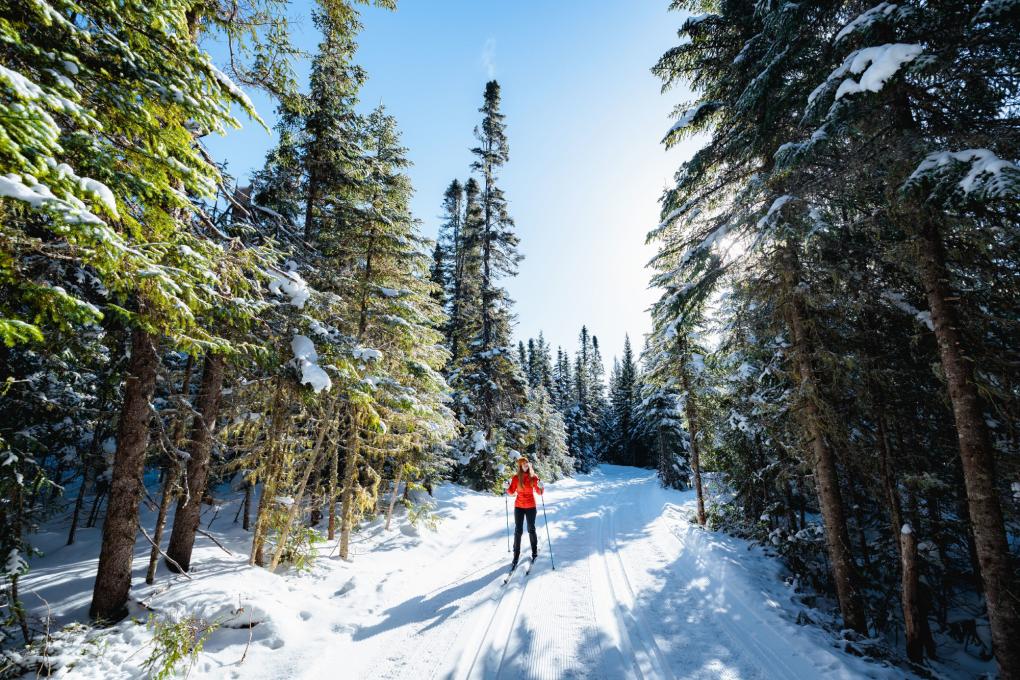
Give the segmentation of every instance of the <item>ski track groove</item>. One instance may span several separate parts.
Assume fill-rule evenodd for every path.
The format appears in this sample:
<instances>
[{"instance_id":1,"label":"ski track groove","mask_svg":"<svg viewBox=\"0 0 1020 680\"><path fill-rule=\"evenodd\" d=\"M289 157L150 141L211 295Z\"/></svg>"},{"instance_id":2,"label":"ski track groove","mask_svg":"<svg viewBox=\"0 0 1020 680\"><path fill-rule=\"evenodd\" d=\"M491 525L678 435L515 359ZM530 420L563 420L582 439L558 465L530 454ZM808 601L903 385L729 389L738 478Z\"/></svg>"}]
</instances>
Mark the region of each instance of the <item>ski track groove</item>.
<instances>
[{"instance_id":1,"label":"ski track groove","mask_svg":"<svg viewBox=\"0 0 1020 680\"><path fill-rule=\"evenodd\" d=\"M647 675L640 662L630 635L630 631L624 616L623 610L614 580L606 548L607 543L606 538L608 524L605 519L608 509L604 505L599 511L599 555L601 559L610 597L612 602L611 609L619 632L621 652L625 662L624 671L626 672L628 665L643 678Z\"/></svg>"},{"instance_id":2,"label":"ski track groove","mask_svg":"<svg viewBox=\"0 0 1020 680\"><path fill-rule=\"evenodd\" d=\"M410 656L404 651L404 644L408 644L414 651L410 658L418 658L416 651L425 643L425 639L422 635L422 631L430 626L431 622L423 622L416 626L414 630L403 635L400 644L395 644L396 649L386 658L385 663L389 665L378 673L380 678L398 677L389 674L400 671L394 668L398 662ZM431 589L421 597L426 598L431 594L460 583L474 574L490 566L492 563L469 570L447 584ZM437 668L443 660L443 655L438 655L429 666L429 672L426 677L435 677ZM445 647L448 651L452 646L457 636L450 636L450 641ZM456 631L463 627L463 621L456 625ZM472 552L472 556L480 552L476 550Z\"/></svg>"},{"instance_id":3,"label":"ski track groove","mask_svg":"<svg viewBox=\"0 0 1020 680\"><path fill-rule=\"evenodd\" d=\"M519 613L527 591L528 581L526 573L519 577L525 581L521 587L521 595L514 610L513 615L510 620L511 625L508 628L506 640L504 642L500 660L496 670L496 677L500 676L509 646L516 628L516 624L520 623Z\"/></svg>"},{"instance_id":4,"label":"ski track groove","mask_svg":"<svg viewBox=\"0 0 1020 680\"><path fill-rule=\"evenodd\" d=\"M812 652L795 650L789 659L782 655L788 630L777 628L775 620L755 610L750 592L726 552L713 549L713 544L686 518L689 500L677 505L659 487L653 475L622 479L597 476L568 499L570 529L557 537L563 549L562 571L541 568L535 576L519 572L521 564L504 586L503 572L489 585L447 596L442 595L497 564L499 560L481 563L493 547L486 540L470 547L464 538L446 551L446 558L466 563L466 568L454 579L418 596L406 588L397 599L421 598L405 630L379 643L385 651L365 668L373 678L526 678L530 680L559 680L560 678L638 678L676 680L677 677L719 677L720 667L701 665L710 660L722 667L726 678L735 674L745 680L823 677L836 667ZM648 582L665 578L677 597L658 603ZM694 581L710 578L711 590L696 592ZM685 623L673 610L678 604L691 610ZM486 513L482 525L487 526L496 511ZM663 624L656 629L648 621L661 619ZM668 535L679 545L674 549Z\"/></svg>"},{"instance_id":5,"label":"ski track groove","mask_svg":"<svg viewBox=\"0 0 1020 680\"><path fill-rule=\"evenodd\" d=\"M426 641L423 631L431 626L433 622L427 621L416 625L413 631L402 634L398 644L394 644L395 650L383 658L381 662L376 662L371 668L380 678L401 677L401 661L409 657L419 659L417 652ZM444 584L435 587L422 595L423 601L439 592L455 586L481 571L497 564L494 560L478 566L478 558L489 549L483 542L469 552L468 568L456 578ZM452 618L461 619L454 627L454 635L448 635L444 649L448 652L454 645L457 639L457 635L466 622L467 617L457 615ZM429 671L425 677L435 677L439 666L444 660L444 654L437 654L429 666ZM470 540L466 537L455 545L451 552L455 552ZM405 644L416 652L410 655L405 652Z\"/></svg>"},{"instance_id":6,"label":"ski track groove","mask_svg":"<svg viewBox=\"0 0 1020 680\"><path fill-rule=\"evenodd\" d=\"M474 653L471 664L466 672L465 677L470 678L478 661L479 656L486 647L491 628L499 613L500 608L508 590L514 574L512 572L508 581L500 586L499 596L496 600L496 604L483 632L482 637Z\"/></svg>"},{"instance_id":7,"label":"ski track groove","mask_svg":"<svg viewBox=\"0 0 1020 680\"><path fill-rule=\"evenodd\" d=\"M768 668L767 677L782 678L802 677L803 673L794 667L767 645L754 633L742 635L735 624L732 615L735 607L731 606L727 611L721 612L713 618L722 624L723 631L733 643L731 649L740 652L752 651L753 655L763 668ZM761 626L761 630L773 630L771 624L766 621L749 606L744 596L735 589L728 589L726 592L730 599L731 605L737 604L742 614L757 621ZM697 560L698 556L691 552L689 542L677 533L677 527L666 519L664 512L661 519L667 526L669 532L680 544L683 553L688 553L688 557ZM722 574L728 574L730 570L729 564L722 561ZM804 663L810 666L814 666L810 659L804 659ZM728 580L723 576L723 582ZM819 673L817 668L814 672Z\"/></svg>"},{"instance_id":8,"label":"ski track groove","mask_svg":"<svg viewBox=\"0 0 1020 680\"><path fill-rule=\"evenodd\" d=\"M650 661L655 667L656 677L670 679L674 677L664 656L641 613L637 608L637 598L623 560L617 541L615 511L610 509L610 534L614 553L617 559L626 589L629 594L631 604L628 608L624 603L617 601L617 607L623 607L630 614Z\"/></svg>"}]
</instances>

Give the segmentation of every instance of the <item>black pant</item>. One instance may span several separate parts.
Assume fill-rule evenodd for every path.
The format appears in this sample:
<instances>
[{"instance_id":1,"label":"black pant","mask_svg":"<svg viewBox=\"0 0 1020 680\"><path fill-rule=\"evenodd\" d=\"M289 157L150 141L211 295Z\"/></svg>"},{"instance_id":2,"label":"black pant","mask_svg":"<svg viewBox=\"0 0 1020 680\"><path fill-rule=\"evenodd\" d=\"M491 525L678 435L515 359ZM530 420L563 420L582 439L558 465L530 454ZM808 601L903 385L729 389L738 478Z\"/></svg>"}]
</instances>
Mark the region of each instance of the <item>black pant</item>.
<instances>
[{"instance_id":1,"label":"black pant","mask_svg":"<svg viewBox=\"0 0 1020 680\"><path fill-rule=\"evenodd\" d=\"M527 518L528 530L533 557L537 555L538 549L538 542L536 530L536 524L537 508L523 508L515 507L514 517L515 521L514 547L513 560L516 563L519 559L524 520Z\"/></svg>"}]
</instances>

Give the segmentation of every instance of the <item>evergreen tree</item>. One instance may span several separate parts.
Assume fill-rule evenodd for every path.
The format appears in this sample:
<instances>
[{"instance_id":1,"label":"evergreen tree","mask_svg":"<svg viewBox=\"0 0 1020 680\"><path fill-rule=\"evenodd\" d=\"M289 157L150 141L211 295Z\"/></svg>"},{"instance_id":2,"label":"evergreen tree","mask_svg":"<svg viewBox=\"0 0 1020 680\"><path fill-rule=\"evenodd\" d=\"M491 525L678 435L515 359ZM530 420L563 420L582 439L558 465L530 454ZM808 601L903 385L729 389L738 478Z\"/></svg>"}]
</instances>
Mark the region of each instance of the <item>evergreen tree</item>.
<instances>
[{"instance_id":1,"label":"evergreen tree","mask_svg":"<svg viewBox=\"0 0 1020 680\"><path fill-rule=\"evenodd\" d=\"M535 465L536 471L544 481L553 481L571 475L574 470L574 460L570 457L567 445L567 435L563 417L556 408L545 387L540 384L529 388L526 414L527 432L523 439L524 450Z\"/></svg>"},{"instance_id":2,"label":"evergreen tree","mask_svg":"<svg viewBox=\"0 0 1020 680\"><path fill-rule=\"evenodd\" d=\"M538 339L528 339L527 352L527 371L529 383L532 387L542 385L552 396L555 391L553 378L553 369L550 350L540 330Z\"/></svg>"},{"instance_id":3,"label":"evergreen tree","mask_svg":"<svg viewBox=\"0 0 1020 680\"><path fill-rule=\"evenodd\" d=\"M442 286L444 308L448 313L449 319L445 332L448 348L454 361L461 357L465 346L465 332L469 325L465 314L471 307L465 302L469 296L469 283L466 279L468 268L469 251L467 247L465 225L465 189L458 180L453 180L444 194L443 207L443 222L440 227L435 252L433 281Z\"/></svg>"},{"instance_id":4,"label":"evergreen tree","mask_svg":"<svg viewBox=\"0 0 1020 680\"><path fill-rule=\"evenodd\" d=\"M574 401L574 384L570 358L562 348L557 347L557 358L553 373L554 392L558 410L566 416L572 408Z\"/></svg>"},{"instance_id":5,"label":"evergreen tree","mask_svg":"<svg viewBox=\"0 0 1020 680\"><path fill-rule=\"evenodd\" d=\"M670 355L649 342L642 354L645 367L639 386L639 398L635 416L638 435L653 456L659 479L663 486L683 490L691 488L693 475L689 460L690 440L683 421L682 392L672 372L674 365Z\"/></svg>"},{"instance_id":6,"label":"evergreen tree","mask_svg":"<svg viewBox=\"0 0 1020 680\"><path fill-rule=\"evenodd\" d=\"M337 191L339 185L354 185L363 180L361 176L345 173L354 166L349 161L359 153L358 116L355 110L359 91L366 77L365 70L353 63L356 48L355 37L361 26L356 8L342 4L340 11L316 13L313 18L316 26L322 33L323 39L312 65L310 80L310 93L302 104L302 156L304 168L304 239L310 242L317 237L321 227L318 223L328 219L324 212L342 209L345 204L329 200L329 194Z\"/></svg>"},{"instance_id":7,"label":"evergreen tree","mask_svg":"<svg viewBox=\"0 0 1020 680\"><path fill-rule=\"evenodd\" d=\"M499 278L515 275L520 257L515 250L518 242L499 181L499 171L509 158L504 116L500 111L500 91L498 83L492 81L487 84L482 108L483 122L475 131L479 145L472 150L476 158L471 167L482 177L481 193L475 202L470 182L466 194L465 240L468 248L477 252L477 331L469 343L469 352L460 362L452 376L467 433L457 446L467 467L466 474L478 488L493 488L499 484L513 451L521 445L522 426L519 421L525 401L526 379L511 350L511 300L498 282Z\"/></svg>"},{"instance_id":8,"label":"evergreen tree","mask_svg":"<svg viewBox=\"0 0 1020 680\"><path fill-rule=\"evenodd\" d=\"M639 375L629 338L626 335L622 359L614 364L613 376L610 382L610 410L608 431L611 437L607 444L609 454L617 463L625 465L644 465L648 462L644 458L641 443L637 435L637 412L639 396Z\"/></svg>"},{"instance_id":9,"label":"evergreen tree","mask_svg":"<svg viewBox=\"0 0 1020 680\"><path fill-rule=\"evenodd\" d=\"M429 279L429 255L408 206L412 190L405 172L408 162L393 120L380 106L365 121L361 159L365 181L359 184L358 222L339 221L326 224L320 235L329 268L322 274L342 299L354 302L337 308L335 316L327 320L342 334L335 351L348 353L351 369L340 377L339 427L344 440L341 484L340 555L347 559L351 533L363 509L375 506L381 470L387 463L400 470L419 468L434 446L453 434L452 414L443 402L447 386L439 372L447 358L438 329L444 320Z\"/></svg>"},{"instance_id":10,"label":"evergreen tree","mask_svg":"<svg viewBox=\"0 0 1020 680\"><path fill-rule=\"evenodd\" d=\"M590 472L600 459L599 447L601 443L602 427L604 417L602 371L601 361L597 348L597 342L589 333L587 327L582 327L579 337L579 348L574 360L573 372L573 400L567 415L570 449L579 471Z\"/></svg>"},{"instance_id":11,"label":"evergreen tree","mask_svg":"<svg viewBox=\"0 0 1020 680\"><path fill-rule=\"evenodd\" d=\"M847 627L867 630L858 569L868 572L870 583L898 569L903 623L876 618L876 626L903 625L908 658L919 662L932 646L919 572L935 575L942 566L917 551L918 533L944 545L948 530L941 505L966 506L975 574L982 578L1000 673L1011 678L1020 663L1012 645L1020 613L1008 573L1001 486L994 485L995 458L1010 448L990 435L989 413L1017 415L1017 397L994 387L1012 381L1000 357L1015 356L1015 347L998 341L1009 302L984 282L1015 280L1015 248L986 227L990 220L1014 226L1007 208L1017 190L1015 139L1004 132L1016 121L1002 76L1016 60L1016 33L1007 29L1013 10L981 3L877 6L857 2L767 6L752 2L724 4L681 29L688 42L666 53L656 69L668 86L682 79L697 84L699 99L678 109L679 120L665 137L668 145L695 131L711 131L711 141L677 174L677 187L665 195L662 224L649 235L660 244L657 284L665 287L657 340L690 333L690 319L718 289L729 290L720 355L704 378L719 384L715 397L702 401L699 416L716 434L706 452L733 480L747 524L765 522L793 563L812 570L821 560L798 536L812 484L823 519L832 583ZM952 406L961 474L954 474L942 416L931 410L942 392ZM884 524L888 538L877 557L868 530ZM859 500L865 493L886 499L881 512L869 512ZM936 498L922 478L938 477L951 500ZM919 367L937 362L944 387ZM921 440L928 453L923 461L908 453ZM997 252L994 263L977 253ZM981 304L968 296L983 290Z\"/></svg>"}]
</instances>

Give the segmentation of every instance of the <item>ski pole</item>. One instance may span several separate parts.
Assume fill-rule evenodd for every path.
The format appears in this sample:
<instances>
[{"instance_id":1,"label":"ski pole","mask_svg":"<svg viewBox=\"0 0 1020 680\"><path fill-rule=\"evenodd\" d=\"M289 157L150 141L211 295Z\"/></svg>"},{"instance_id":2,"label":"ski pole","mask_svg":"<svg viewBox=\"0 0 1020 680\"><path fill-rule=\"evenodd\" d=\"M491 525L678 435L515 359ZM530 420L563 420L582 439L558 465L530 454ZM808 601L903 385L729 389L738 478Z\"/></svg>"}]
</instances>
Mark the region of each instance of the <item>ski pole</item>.
<instances>
[{"instance_id":1,"label":"ski pole","mask_svg":"<svg viewBox=\"0 0 1020 680\"><path fill-rule=\"evenodd\" d=\"M544 498L544 494L545 493L541 494L543 511L543 515L547 536L547 541L549 546L550 558L553 570L555 570L555 562L551 543L551 539L549 531L547 515L546 514Z\"/></svg>"},{"instance_id":2,"label":"ski pole","mask_svg":"<svg viewBox=\"0 0 1020 680\"><path fill-rule=\"evenodd\" d=\"M508 502L508 498L506 494L504 494L505 501L506 517L506 526L507 530L506 533L508 548L508 552L512 552L510 545L510 534L509 519Z\"/></svg>"}]
</instances>

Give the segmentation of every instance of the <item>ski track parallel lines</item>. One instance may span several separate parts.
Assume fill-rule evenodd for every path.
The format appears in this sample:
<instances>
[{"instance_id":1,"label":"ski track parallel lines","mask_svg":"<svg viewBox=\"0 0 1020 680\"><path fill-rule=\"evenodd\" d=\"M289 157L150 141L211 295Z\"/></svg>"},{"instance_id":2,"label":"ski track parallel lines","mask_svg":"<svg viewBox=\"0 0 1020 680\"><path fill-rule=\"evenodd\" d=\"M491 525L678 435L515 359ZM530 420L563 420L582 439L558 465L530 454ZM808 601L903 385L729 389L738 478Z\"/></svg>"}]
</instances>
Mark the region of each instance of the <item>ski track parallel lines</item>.
<instances>
[{"instance_id":1,"label":"ski track parallel lines","mask_svg":"<svg viewBox=\"0 0 1020 680\"><path fill-rule=\"evenodd\" d=\"M503 601L509 588L511 578L508 582L500 586L499 596L493 611L486 624L477 648L475 649L472 661L464 677L471 678L478 660L479 656L486 647L491 628L499 613Z\"/></svg>"},{"instance_id":2,"label":"ski track parallel lines","mask_svg":"<svg viewBox=\"0 0 1020 680\"><path fill-rule=\"evenodd\" d=\"M646 623L642 614L637 608L637 598L623 560L617 541L615 511L610 509L610 534L612 545L612 550L618 562L625 587L630 596L630 605L618 603L630 618L646 651L649 655L649 661L655 666L656 678L674 678L664 655Z\"/></svg>"},{"instance_id":3,"label":"ski track parallel lines","mask_svg":"<svg viewBox=\"0 0 1020 680\"><path fill-rule=\"evenodd\" d=\"M519 615L527 590L528 581L525 574L521 576L523 582L520 588L521 592L512 616L509 622L506 638L503 645L502 650L496 672L496 678L500 675L516 626L520 625L520 620Z\"/></svg>"},{"instance_id":4,"label":"ski track parallel lines","mask_svg":"<svg viewBox=\"0 0 1020 680\"><path fill-rule=\"evenodd\" d=\"M631 668L643 678L647 677L646 669L639 661L622 609L616 586L615 586L609 559L606 553L606 533L609 525L605 520L607 509L604 505L599 511L599 553L602 563L608 588L612 603L611 607L619 633L621 647L620 651L625 661L629 663Z\"/></svg>"},{"instance_id":5,"label":"ski track parallel lines","mask_svg":"<svg viewBox=\"0 0 1020 680\"><path fill-rule=\"evenodd\" d=\"M775 678L795 678L803 676L774 650L764 643L752 632L740 631L728 611L713 617L722 624L726 634L734 644L734 649L742 649L752 652L763 668L768 669L768 675ZM730 589L725 592L748 618L753 618L759 622L763 630L773 631L771 626L753 611L741 595L734 589ZM692 547L690 542L680 536L673 525L667 521L668 532L679 542L683 551L690 551ZM730 573L728 565L722 564L721 581L726 582L726 574ZM704 537L697 536L699 552L704 549ZM810 661L805 660L809 665Z\"/></svg>"}]
</instances>

